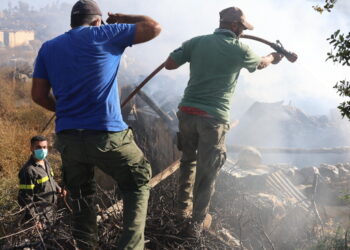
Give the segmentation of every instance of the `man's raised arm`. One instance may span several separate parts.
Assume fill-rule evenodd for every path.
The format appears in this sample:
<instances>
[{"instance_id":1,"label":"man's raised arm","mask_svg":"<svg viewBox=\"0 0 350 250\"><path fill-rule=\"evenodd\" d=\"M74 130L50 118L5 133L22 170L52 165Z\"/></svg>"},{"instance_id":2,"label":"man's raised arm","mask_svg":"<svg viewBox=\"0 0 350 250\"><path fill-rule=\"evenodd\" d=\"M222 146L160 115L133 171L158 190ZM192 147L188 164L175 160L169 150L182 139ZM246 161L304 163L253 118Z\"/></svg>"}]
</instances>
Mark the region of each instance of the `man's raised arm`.
<instances>
[{"instance_id":1,"label":"man's raised arm","mask_svg":"<svg viewBox=\"0 0 350 250\"><path fill-rule=\"evenodd\" d=\"M273 52L266 56L263 56L261 61L257 68L258 70L263 69L270 65L271 64L278 64L281 60L283 57L283 55L276 52Z\"/></svg>"},{"instance_id":2,"label":"man's raised arm","mask_svg":"<svg viewBox=\"0 0 350 250\"><path fill-rule=\"evenodd\" d=\"M117 13L116 14L108 13L109 16L106 21L110 24L117 23L137 24L136 25L136 32L134 42L133 44L136 44L146 42L158 36L161 31L161 27L156 21L151 18L147 16L139 15L129 15Z\"/></svg>"}]
</instances>

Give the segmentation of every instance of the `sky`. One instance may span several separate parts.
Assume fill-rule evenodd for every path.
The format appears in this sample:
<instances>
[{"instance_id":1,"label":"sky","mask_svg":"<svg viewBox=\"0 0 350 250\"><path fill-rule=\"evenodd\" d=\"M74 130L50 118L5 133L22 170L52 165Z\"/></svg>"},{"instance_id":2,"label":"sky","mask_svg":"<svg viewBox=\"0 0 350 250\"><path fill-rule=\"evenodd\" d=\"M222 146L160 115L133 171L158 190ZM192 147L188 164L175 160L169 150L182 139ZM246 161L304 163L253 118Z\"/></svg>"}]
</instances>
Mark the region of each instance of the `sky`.
<instances>
[{"instance_id":1,"label":"sky","mask_svg":"<svg viewBox=\"0 0 350 250\"><path fill-rule=\"evenodd\" d=\"M338 0L336 7L331 13L326 12L321 14L313 10L312 6L323 3L317 0L224 0L217 1L211 0L179 0L175 1L165 0L120 0L116 1L106 0L98 0L106 20L108 11L117 13L149 15L160 23L163 29L161 35L150 42L130 48L126 53L127 62L132 62L133 68L139 75L147 75L165 60L171 51L180 46L182 42L195 36L212 33L218 25L218 12L226 7L235 6L240 7L244 12L248 21L254 25L255 29L245 33L261 37L274 42L279 39L286 49L298 54L298 62L292 63L284 59L281 63L253 73L249 73L243 69L238 82L237 92L243 92L253 100L268 102L275 102L283 100L287 103L291 103L311 115L327 114L330 109L335 109L341 100L333 87L337 81L350 78L350 68L337 65L325 60L331 48L326 40L335 30L340 29L344 33L348 33L350 29L350 0ZM252 41L244 40L256 53L262 56L273 51L268 46ZM160 73L172 78L183 76L184 80L188 75L188 64L175 71L163 71ZM69 12L66 17L56 21L62 32L69 29ZM47 0L21 0L35 7L41 7L51 2ZM0 9L7 8L8 1L0 0ZM71 0L61 0L60 2L75 3ZM164 86L169 89L173 86Z\"/></svg>"}]
</instances>

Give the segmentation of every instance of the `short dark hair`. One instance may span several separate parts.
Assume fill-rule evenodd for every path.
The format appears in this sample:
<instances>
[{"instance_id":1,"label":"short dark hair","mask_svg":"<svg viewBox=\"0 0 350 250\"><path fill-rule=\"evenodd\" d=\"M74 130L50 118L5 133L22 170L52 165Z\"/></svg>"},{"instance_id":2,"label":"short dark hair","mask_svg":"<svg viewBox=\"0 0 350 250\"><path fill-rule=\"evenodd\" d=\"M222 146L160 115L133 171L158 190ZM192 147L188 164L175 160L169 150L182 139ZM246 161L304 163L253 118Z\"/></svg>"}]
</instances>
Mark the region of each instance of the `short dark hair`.
<instances>
[{"instance_id":1,"label":"short dark hair","mask_svg":"<svg viewBox=\"0 0 350 250\"><path fill-rule=\"evenodd\" d=\"M35 142L47 141L47 138L43 136L39 135L32 137L30 141L31 143L32 146Z\"/></svg>"},{"instance_id":2,"label":"short dark hair","mask_svg":"<svg viewBox=\"0 0 350 250\"><path fill-rule=\"evenodd\" d=\"M101 17L101 16L96 14L92 15L93 14L82 14L80 15L72 15L71 18L71 27L74 28L79 26L88 25L92 22L98 17L102 18Z\"/></svg>"}]
</instances>

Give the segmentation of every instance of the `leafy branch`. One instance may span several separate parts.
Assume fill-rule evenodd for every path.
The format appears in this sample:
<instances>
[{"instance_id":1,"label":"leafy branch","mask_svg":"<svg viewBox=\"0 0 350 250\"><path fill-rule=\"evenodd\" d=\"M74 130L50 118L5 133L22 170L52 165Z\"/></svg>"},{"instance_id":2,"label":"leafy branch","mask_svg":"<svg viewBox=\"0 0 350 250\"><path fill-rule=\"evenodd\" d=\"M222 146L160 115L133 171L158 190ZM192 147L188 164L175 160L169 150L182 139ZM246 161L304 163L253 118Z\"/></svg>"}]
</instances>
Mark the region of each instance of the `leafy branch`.
<instances>
[{"instance_id":1,"label":"leafy branch","mask_svg":"<svg viewBox=\"0 0 350 250\"><path fill-rule=\"evenodd\" d=\"M347 35L339 32L341 31L338 29L327 39L332 47L332 51L327 53L327 60L331 60L335 63L340 64L343 66L350 66L350 31ZM335 88L339 96L346 97L350 97L350 82L346 80L343 80L336 83L333 88ZM337 1L338 0L324 0L324 6L320 7L319 5L313 6L314 10L315 10L322 14L325 10L329 12L333 9ZM350 121L350 101L345 101L340 103L338 107L342 116L343 117L347 117Z\"/></svg>"},{"instance_id":2,"label":"leafy branch","mask_svg":"<svg viewBox=\"0 0 350 250\"><path fill-rule=\"evenodd\" d=\"M312 7L315 8L313 9L320 13L322 14L325 10L329 12L332 10L335 5L335 2L336 4L337 0L325 0L325 5L321 7L322 6L317 5Z\"/></svg>"},{"instance_id":3,"label":"leafy branch","mask_svg":"<svg viewBox=\"0 0 350 250\"><path fill-rule=\"evenodd\" d=\"M350 97L350 82L345 80L343 80L341 81L336 83L336 84L333 88L337 89L337 93L341 96L348 97ZM338 107L342 116L343 117L347 117L350 121L350 101L345 101L341 103L340 103Z\"/></svg>"},{"instance_id":4,"label":"leafy branch","mask_svg":"<svg viewBox=\"0 0 350 250\"><path fill-rule=\"evenodd\" d=\"M336 63L341 63L339 64L350 66L350 31L347 35L343 34L340 34L340 30L338 30L332 34L330 38L327 39L332 46L334 51L327 53L328 58L327 59L327 60L331 60Z\"/></svg>"},{"instance_id":5,"label":"leafy branch","mask_svg":"<svg viewBox=\"0 0 350 250\"><path fill-rule=\"evenodd\" d=\"M332 46L333 50L327 54L327 60L331 60L335 63L338 63L344 66L350 66L350 31L347 35L343 34L340 34L340 30L338 30L332 34L330 38L327 39ZM337 82L334 88L337 89L337 93L341 96L346 97L350 97L350 82L345 80ZM346 101L339 104L338 109L340 110L342 117L347 117L350 121L350 101Z\"/></svg>"}]
</instances>

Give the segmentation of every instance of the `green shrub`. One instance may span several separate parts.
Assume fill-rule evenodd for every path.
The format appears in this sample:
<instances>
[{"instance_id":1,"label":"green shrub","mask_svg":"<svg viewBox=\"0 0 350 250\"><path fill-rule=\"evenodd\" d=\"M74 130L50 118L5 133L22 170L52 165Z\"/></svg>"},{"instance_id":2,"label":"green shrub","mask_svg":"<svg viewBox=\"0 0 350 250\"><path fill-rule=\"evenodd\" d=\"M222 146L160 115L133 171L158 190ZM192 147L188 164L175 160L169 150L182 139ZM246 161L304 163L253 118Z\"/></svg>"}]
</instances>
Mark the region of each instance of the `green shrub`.
<instances>
[{"instance_id":1,"label":"green shrub","mask_svg":"<svg viewBox=\"0 0 350 250\"><path fill-rule=\"evenodd\" d=\"M318 241L316 245L310 248L310 250L346 250L350 249L348 245L348 239L349 235L348 231L344 231L343 229L339 228L338 228L335 233L335 234L326 236L322 239Z\"/></svg>"}]
</instances>

